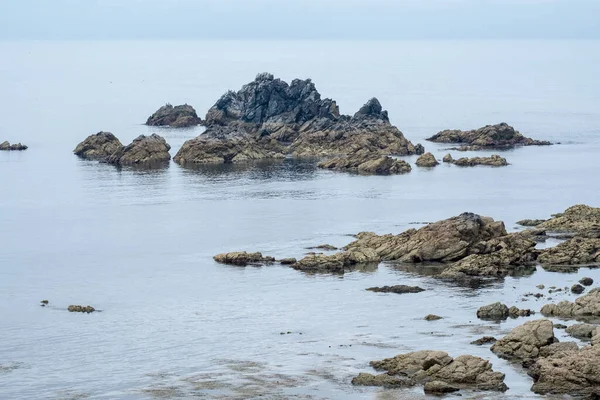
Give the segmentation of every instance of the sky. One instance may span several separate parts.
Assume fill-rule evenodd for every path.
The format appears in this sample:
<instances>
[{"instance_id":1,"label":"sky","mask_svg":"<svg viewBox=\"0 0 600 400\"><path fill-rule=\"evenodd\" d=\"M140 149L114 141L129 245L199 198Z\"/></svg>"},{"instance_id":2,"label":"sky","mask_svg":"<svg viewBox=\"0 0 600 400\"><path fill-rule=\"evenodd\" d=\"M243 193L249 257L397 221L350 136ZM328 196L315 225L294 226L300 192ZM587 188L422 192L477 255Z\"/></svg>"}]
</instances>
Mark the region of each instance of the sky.
<instances>
[{"instance_id":1,"label":"sky","mask_svg":"<svg viewBox=\"0 0 600 400\"><path fill-rule=\"evenodd\" d=\"M0 0L0 40L45 39L87 40L92 39L341 39L385 40L408 39L600 39L600 0Z\"/></svg>"}]
</instances>

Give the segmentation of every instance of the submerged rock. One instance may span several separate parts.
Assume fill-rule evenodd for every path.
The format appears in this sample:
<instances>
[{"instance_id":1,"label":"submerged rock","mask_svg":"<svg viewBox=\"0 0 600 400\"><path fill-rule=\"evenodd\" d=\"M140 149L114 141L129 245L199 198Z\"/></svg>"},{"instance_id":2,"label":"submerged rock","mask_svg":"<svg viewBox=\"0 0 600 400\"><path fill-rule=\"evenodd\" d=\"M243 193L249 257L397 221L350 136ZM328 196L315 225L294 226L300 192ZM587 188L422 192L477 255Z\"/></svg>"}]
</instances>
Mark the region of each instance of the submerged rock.
<instances>
[{"instance_id":1,"label":"submerged rock","mask_svg":"<svg viewBox=\"0 0 600 400\"><path fill-rule=\"evenodd\" d=\"M480 165L487 166L496 166L496 167L509 165L506 159L498 155L495 154L488 157L477 157L471 158L463 157L451 162L455 165L463 167L467 167Z\"/></svg>"},{"instance_id":2,"label":"submerged rock","mask_svg":"<svg viewBox=\"0 0 600 400\"><path fill-rule=\"evenodd\" d=\"M20 143L14 144L11 145L8 141L3 141L5 142L0 143L0 151L22 151L28 149L28 146L24 145Z\"/></svg>"},{"instance_id":3,"label":"submerged rock","mask_svg":"<svg viewBox=\"0 0 600 400\"><path fill-rule=\"evenodd\" d=\"M439 163L435 158L432 153L429 152L422 155L417 159L416 164L417 166L422 167L434 167L438 165L439 165Z\"/></svg>"},{"instance_id":4,"label":"submerged rock","mask_svg":"<svg viewBox=\"0 0 600 400\"><path fill-rule=\"evenodd\" d=\"M171 158L169 151L171 147L164 138L156 134L149 135L151 136L140 135L130 144L121 148L109 157L107 161L112 164L123 166L162 166L169 162Z\"/></svg>"},{"instance_id":5,"label":"submerged rock","mask_svg":"<svg viewBox=\"0 0 600 400\"><path fill-rule=\"evenodd\" d=\"M219 254L213 257L214 260L219 263L224 264L242 266L246 266L252 264L262 264L274 262L275 258L267 256L265 257L259 252L249 253L245 252L234 252Z\"/></svg>"},{"instance_id":6,"label":"submerged rock","mask_svg":"<svg viewBox=\"0 0 600 400\"><path fill-rule=\"evenodd\" d=\"M488 148L509 148L517 146L542 145L549 145L552 143L545 141L540 141L525 137L512 127L505 123L501 123L496 125L488 125L479 129L466 131L456 130L444 130L426 140L439 143L454 143L467 145L469 150L476 150Z\"/></svg>"},{"instance_id":7,"label":"submerged rock","mask_svg":"<svg viewBox=\"0 0 600 400\"><path fill-rule=\"evenodd\" d=\"M443 319L443 317L433 314L428 314L425 318L424 316L424 320L429 321L435 321Z\"/></svg>"},{"instance_id":8,"label":"submerged rock","mask_svg":"<svg viewBox=\"0 0 600 400\"><path fill-rule=\"evenodd\" d=\"M452 387L456 389L486 390L503 391L507 390L504 380L504 374L493 371L491 363L478 357L467 355L460 356L454 359L445 352L427 350L398 355L393 358L376 361L369 363L377 370L383 370L387 373L378 376L396 377L404 382L401 386L411 386L419 384L428 384L428 389L446 387ZM370 380L376 382L378 380L364 378L369 375L361 374L356 380L362 375L361 384L368 385ZM352 384L357 384L354 379ZM434 385L432 382L439 382Z\"/></svg>"},{"instance_id":9,"label":"submerged rock","mask_svg":"<svg viewBox=\"0 0 600 400\"><path fill-rule=\"evenodd\" d=\"M289 84L266 73L258 75L254 81L244 86L237 92L230 91L223 95L207 113L205 122L207 129L205 133L185 143L173 160L183 165L190 163L240 162L252 160L283 157L287 154L298 156L325 156L348 155L361 151L382 155L406 155L415 153L416 149L397 128L390 124L388 116L377 99L370 99L354 116L340 115L336 101L321 98L312 81L295 79Z\"/></svg>"},{"instance_id":10,"label":"submerged rock","mask_svg":"<svg viewBox=\"0 0 600 400\"><path fill-rule=\"evenodd\" d=\"M481 338L471 342L470 344L476 345L480 346L486 344L494 343L498 340L494 337L489 336L485 336Z\"/></svg>"},{"instance_id":11,"label":"submerged rock","mask_svg":"<svg viewBox=\"0 0 600 400\"><path fill-rule=\"evenodd\" d=\"M407 162L387 156L383 156L376 153L371 153L359 152L352 155L334 158L320 162L317 166L323 169L328 169L340 171L357 172L363 174L380 174L384 175L393 174L402 174L410 172L412 168Z\"/></svg>"},{"instance_id":12,"label":"submerged rock","mask_svg":"<svg viewBox=\"0 0 600 400\"><path fill-rule=\"evenodd\" d=\"M528 322L514 329L507 335L499 340L491 347L491 351L500 357L511 360L527 360L539 358L540 349L556 342L557 340L554 335L552 322L549 320L537 320Z\"/></svg>"},{"instance_id":13,"label":"submerged rock","mask_svg":"<svg viewBox=\"0 0 600 400\"><path fill-rule=\"evenodd\" d=\"M413 293L418 293L426 290L416 286L396 285L394 286L372 287L365 290L374 292L385 293L394 293L398 294Z\"/></svg>"},{"instance_id":14,"label":"submerged rock","mask_svg":"<svg viewBox=\"0 0 600 400\"><path fill-rule=\"evenodd\" d=\"M161 107L151 116L146 120L146 125L153 126L169 126L177 128L195 126L202 122L195 110L192 106L186 104L173 107L171 104L167 104Z\"/></svg>"},{"instance_id":15,"label":"submerged rock","mask_svg":"<svg viewBox=\"0 0 600 400\"><path fill-rule=\"evenodd\" d=\"M596 288L584 295L576 299L575 302L562 301L557 304L547 304L541 309L541 313L546 316L551 316L565 318L571 318L575 319L589 317L600 317L600 288Z\"/></svg>"},{"instance_id":16,"label":"submerged rock","mask_svg":"<svg viewBox=\"0 0 600 400\"><path fill-rule=\"evenodd\" d=\"M116 136L109 132L102 131L95 134L88 136L85 140L78 144L73 153L84 159L92 160L105 161L112 155L124 147Z\"/></svg>"},{"instance_id":17,"label":"submerged rock","mask_svg":"<svg viewBox=\"0 0 600 400\"><path fill-rule=\"evenodd\" d=\"M88 313L88 314L96 311L94 307L87 305L89 306L73 305L69 305L68 307L68 311L71 312Z\"/></svg>"}]
</instances>

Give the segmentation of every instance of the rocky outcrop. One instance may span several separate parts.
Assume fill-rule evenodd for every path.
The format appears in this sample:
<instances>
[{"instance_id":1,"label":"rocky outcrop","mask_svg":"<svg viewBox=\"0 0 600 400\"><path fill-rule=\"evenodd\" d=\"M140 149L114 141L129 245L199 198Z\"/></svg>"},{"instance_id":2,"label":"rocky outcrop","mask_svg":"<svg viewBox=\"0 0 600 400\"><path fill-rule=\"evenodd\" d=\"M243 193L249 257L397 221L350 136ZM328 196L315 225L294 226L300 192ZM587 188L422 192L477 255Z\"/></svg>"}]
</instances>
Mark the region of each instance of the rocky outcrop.
<instances>
[{"instance_id":1,"label":"rocky outcrop","mask_svg":"<svg viewBox=\"0 0 600 400\"><path fill-rule=\"evenodd\" d=\"M364 373L353 379L352 384L357 385L370 385L385 386L378 383L386 383L393 379L403 383L394 386L412 386L420 384L428 384L428 388L445 386L460 389L502 391L508 390L504 380L504 374L493 371L491 363L481 358L469 355L460 356L454 359L445 352L427 350L398 355L393 358L376 361L369 363L377 370L387 371L386 373L376 376ZM442 384L431 384L438 381Z\"/></svg>"},{"instance_id":2,"label":"rocky outcrop","mask_svg":"<svg viewBox=\"0 0 600 400\"><path fill-rule=\"evenodd\" d=\"M416 164L417 166L422 167L434 167L438 165L439 165L439 163L435 158L432 153L429 152L422 155L417 159Z\"/></svg>"},{"instance_id":3,"label":"rocky outcrop","mask_svg":"<svg viewBox=\"0 0 600 400\"><path fill-rule=\"evenodd\" d=\"M592 317L600 317L600 287L592 290L588 293L576 299L575 302L562 301L557 304L547 304L541 309L541 313L546 316L551 316L572 319L586 319Z\"/></svg>"},{"instance_id":4,"label":"rocky outcrop","mask_svg":"<svg viewBox=\"0 0 600 400\"><path fill-rule=\"evenodd\" d=\"M570 326L566 328L566 333L575 338L580 339L590 339L600 333L600 328L596 325L584 323L581 324L575 324Z\"/></svg>"},{"instance_id":5,"label":"rocky outcrop","mask_svg":"<svg viewBox=\"0 0 600 400\"><path fill-rule=\"evenodd\" d=\"M135 139L132 143L119 149L108 158L107 162L115 165L124 166L142 166L146 167L159 166L163 166L168 163L171 158L169 153L170 145L166 142L164 138L156 134L153 134L149 136L141 135Z\"/></svg>"},{"instance_id":6,"label":"rocky outcrop","mask_svg":"<svg viewBox=\"0 0 600 400\"><path fill-rule=\"evenodd\" d=\"M342 273L347 270L351 270L358 264L378 263L380 259L376 252L372 249L368 248L353 248L353 249L331 255L319 254L310 254L292 265L294 269L307 272L325 272Z\"/></svg>"},{"instance_id":7,"label":"rocky outcrop","mask_svg":"<svg viewBox=\"0 0 600 400\"><path fill-rule=\"evenodd\" d=\"M3 141L5 142L0 143L0 151L21 151L25 150L29 147L20 143L14 144L11 145L8 141Z\"/></svg>"},{"instance_id":8,"label":"rocky outcrop","mask_svg":"<svg viewBox=\"0 0 600 400\"><path fill-rule=\"evenodd\" d=\"M463 157L452 161L453 164L459 166L464 167L468 167L481 165L484 166L492 166L496 167L509 165L506 159L498 155L494 154L489 157L479 157L469 158Z\"/></svg>"},{"instance_id":9,"label":"rocky outcrop","mask_svg":"<svg viewBox=\"0 0 600 400\"><path fill-rule=\"evenodd\" d=\"M443 161L445 163L453 163L454 160L451 154L446 154L443 158L442 162Z\"/></svg>"},{"instance_id":10,"label":"rocky outcrop","mask_svg":"<svg viewBox=\"0 0 600 400\"><path fill-rule=\"evenodd\" d=\"M549 145L552 143L545 141L540 141L525 137L512 127L505 123L501 123L496 125L488 125L479 129L466 131L456 130L444 130L426 140L439 143L450 143L463 144L469 150L476 150L494 148L504 149L519 146L542 145Z\"/></svg>"},{"instance_id":11,"label":"rocky outcrop","mask_svg":"<svg viewBox=\"0 0 600 400\"><path fill-rule=\"evenodd\" d=\"M356 153L348 156L338 157L320 162L317 166L323 169L327 169L350 172L356 172L362 174L379 174L383 175L396 174L402 174L410 172L412 168L407 162L387 156L383 156L376 153L372 153L360 151Z\"/></svg>"},{"instance_id":12,"label":"rocky outcrop","mask_svg":"<svg viewBox=\"0 0 600 400\"><path fill-rule=\"evenodd\" d=\"M539 228L553 232L563 232L574 233L582 237L595 238L600 238L600 208L591 207L586 205L576 205L569 208L562 213L554 215L553 217L537 226Z\"/></svg>"},{"instance_id":13,"label":"rocky outcrop","mask_svg":"<svg viewBox=\"0 0 600 400\"><path fill-rule=\"evenodd\" d=\"M443 317L433 314L429 314L423 318L425 319L423 320L430 321L435 321L443 319Z\"/></svg>"},{"instance_id":14,"label":"rocky outcrop","mask_svg":"<svg viewBox=\"0 0 600 400\"><path fill-rule=\"evenodd\" d=\"M332 156L353 154L360 150L379 155L406 155L416 153L416 149L397 128L390 124L388 116L377 99L371 99L353 116L341 115L335 100L322 99L311 80L294 80L289 84L266 73L258 75L255 80L236 92L231 91L222 96L207 113L205 123L208 129L202 135L185 143L173 160L183 165L190 163L238 162L270 158L279 158L289 154L296 156Z\"/></svg>"},{"instance_id":15,"label":"rocky outcrop","mask_svg":"<svg viewBox=\"0 0 600 400\"><path fill-rule=\"evenodd\" d=\"M600 265L600 239L591 239L579 237L574 237L554 247L543 250L539 257L539 262L544 265L554 266L552 265L593 266Z\"/></svg>"},{"instance_id":16,"label":"rocky outcrop","mask_svg":"<svg viewBox=\"0 0 600 400\"><path fill-rule=\"evenodd\" d=\"M265 257L259 252L253 253L249 253L245 252L234 252L219 254L213 257L214 260L219 263L224 264L240 266L245 266L253 264L262 264L271 263L276 260L272 257L267 256Z\"/></svg>"},{"instance_id":17,"label":"rocky outcrop","mask_svg":"<svg viewBox=\"0 0 600 400\"><path fill-rule=\"evenodd\" d=\"M507 319L509 315L509 309L506 305L498 302L485 306L480 307L477 311L477 317L481 319L498 320Z\"/></svg>"},{"instance_id":18,"label":"rocky outcrop","mask_svg":"<svg viewBox=\"0 0 600 400\"><path fill-rule=\"evenodd\" d=\"M202 122L193 107L187 104L175 106L175 107L170 104L161 107L151 116L146 120L146 125L153 126L170 126L175 128L195 126L200 124Z\"/></svg>"},{"instance_id":19,"label":"rocky outcrop","mask_svg":"<svg viewBox=\"0 0 600 400\"><path fill-rule=\"evenodd\" d=\"M78 144L73 153L84 159L93 160L104 161L123 148L123 146L117 137L111 133L102 131L95 134L88 136L85 140Z\"/></svg>"},{"instance_id":20,"label":"rocky outcrop","mask_svg":"<svg viewBox=\"0 0 600 400\"><path fill-rule=\"evenodd\" d=\"M491 347L491 351L500 357L505 359L525 361L538 358L542 348L550 345L558 341L554 335L552 322L549 320L538 320L528 322L514 329L507 335L499 340Z\"/></svg>"},{"instance_id":21,"label":"rocky outcrop","mask_svg":"<svg viewBox=\"0 0 600 400\"><path fill-rule=\"evenodd\" d=\"M394 286L372 287L365 290L374 292L383 293L394 293L398 294L413 293L418 293L426 290L416 286L398 285L394 285Z\"/></svg>"},{"instance_id":22,"label":"rocky outcrop","mask_svg":"<svg viewBox=\"0 0 600 400\"><path fill-rule=\"evenodd\" d=\"M84 313L88 313L88 314L96 311L94 307L87 305L89 306L73 305L69 305L68 307L68 311L71 312Z\"/></svg>"},{"instance_id":23,"label":"rocky outcrop","mask_svg":"<svg viewBox=\"0 0 600 400\"><path fill-rule=\"evenodd\" d=\"M517 222L517 224L522 226L529 227L536 227L546 221L547 220L539 219L525 219Z\"/></svg>"},{"instance_id":24,"label":"rocky outcrop","mask_svg":"<svg viewBox=\"0 0 600 400\"><path fill-rule=\"evenodd\" d=\"M528 373L534 379L534 383L531 389L535 393L544 395L549 394L567 394L575 397L596 398L600 390L600 346L588 346L579 350L565 351L549 357L539 359L530 369Z\"/></svg>"}]
</instances>

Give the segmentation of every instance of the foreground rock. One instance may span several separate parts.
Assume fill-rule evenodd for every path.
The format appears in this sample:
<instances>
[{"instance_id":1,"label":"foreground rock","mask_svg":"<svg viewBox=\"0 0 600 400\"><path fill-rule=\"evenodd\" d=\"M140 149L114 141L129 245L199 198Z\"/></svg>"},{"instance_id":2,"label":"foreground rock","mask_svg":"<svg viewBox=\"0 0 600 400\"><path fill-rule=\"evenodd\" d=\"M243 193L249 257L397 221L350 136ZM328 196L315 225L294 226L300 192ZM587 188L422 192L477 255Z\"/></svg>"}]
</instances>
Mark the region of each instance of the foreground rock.
<instances>
[{"instance_id":1,"label":"foreground rock","mask_svg":"<svg viewBox=\"0 0 600 400\"><path fill-rule=\"evenodd\" d=\"M262 264L274 262L275 258L267 256L265 257L259 252L254 253L240 252L231 252L227 253L219 254L213 257L214 260L219 263L224 264L240 266L245 266L253 264Z\"/></svg>"},{"instance_id":2,"label":"foreground rock","mask_svg":"<svg viewBox=\"0 0 600 400\"><path fill-rule=\"evenodd\" d=\"M567 265L574 266L596 266L600 265L600 239L592 239L579 237L575 237L565 241L554 247L543 250L539 257L539 262L545 266Z\"/></svg>"},{"instance_id":3,"label":"foreground rock","mask_svg":"<svg viewBox=\"0 0 600 400\"><path fill-rule=\"evenodd\" d=\"M202 121L197 115L195 109L191 106L186 104L173 107L170 103L160 108L146 121L146 125L153 126L169 126L177 128L182 127L187 127L199 125Z\"/></svg>"},{"instance_id":4,"label":"foreground rock","mask_svg":"<svg viewBox=\"0 0 600 400\"><path fill-rule=\"evenodd\" d=\"M463 389L499 391L506 391L507 387L504 382L504 374L493 371L492 366L489 362L481 358L468 355L459 356L455 360L445 352L425 350L399 355L393 358L376 361L369 363L377 370L382 370L387 372L381 375L361 374L352 380L353 385L382 386L392 386L388 382L394 382L393 386L400 387L407 387L422 384L428 384L427 390L432 392L432 388L444 388Z\"/></svg>"},{"instance_id":5,"label":"foreground rock","mask_svg":"<svg viewBox=\"0 0 600 400\"><path fill-rule=\"evenodd\" d=\"M535 393L544 395L549 394L566 394L577 397L596 398L600 392L600 346L588 346L578 350L565 351L546 358L539 359L530 369L528 373L534 379L534 383L531 389Z\"/></svg>"},{"instance_id":6,"label":"foreground rock","mask_svg":"<svg viewBox=\"0 0 600 400\"><path fill-rule=\"evenodd\" d=\"M547 304L541 309L541 313L546 316L551 316L570 319L585 319L591 317L600 317L600 288L590 290L590 292L576 299L575 302L562 301L557 304Z\"/></svg>"},{"instance_id":7,"label":"foreground rock","mask_svg":"<svg viewBox=\"0 0 600 400\"><path fill-rule=\"evenodd\" d=\"M169 162L171 158L169 151L171 147L164 138L156 134L153 134L149 136L141 135L135 139L132 143L118 150L108 158L108 162L115 165L126 166L143 166L147 167L158 166L162 166Z\"/></svg>"},{"instance_id":8,"label":"foreground rock","mask_svg":"<svg viewBox=\"0 0 600 400\"><path fill-rule=\"evenodd\" d=\"M594 238L600 238L600 208L591 207L586 205L576 205L569 208L562 213L554 215L551 219L547 220L537 227L552 232L573 233L583 237Z\"/></svg>"},{"instance_id":9,"label":"foreground rock","mask_svg":"<svg viewBox=\"0 0 600 400\"><path fill-rule=\"evenodd\" d=\"M70 312L87 313L91 313L96 311L94 307L87 305L89 306L73 305L69 305L68 307L68 311Z\"/></svg>"},{"instance_id":10,"label":"foreground rock","mask_svg":"<svg viewBox=\"0 0 600 400\"><path fill-rule=\"evenodd\" d=\"M502 149L511 148L517 146L544 145L549 145L552 143L545 141L540 141L525 137L512 127L505 123L501 123L496 125L488 125L479 129L466 131L456 130L448 130L442 131L427 139L427 140L439 143L453 143L465 145L465 150L476 150L492 148L498 148Z\"/></svg>"},{"instance_id":11,"label":"foreground rock","mask_svg":"<svg viewBox=\"0 0 600 400\"><path fill-rule=\"evenodd\" d=\"M332 99L322 99L311 80L294 80L289 84L266 73L258 75L254 81L244 86L237 92L230 91L223 95L207 113L205 122L207 129L205 133L185 143L173 159L180 164L199 163L231 163L253 160L283 157L288 154L296 156L333 156L354 154L358 151L381 155L401 155L416 154L416 149L397 128L390 124L388 116L377 99L370 99L354 116L340 115L337 104Z\"/></svg>"},{"instance_id":12,"label":"foreground rock","mask_svg":"<svg viewBox=\"0 0 600 400\"><path fill-rule=\"evenodd\" d=\"M88 136L85 140L78 144L73 153L82 158L90 160L104 161L124 147L116 136L109 132L102 131L92 135Z\"/></svg>"},{"instance_id":13,"label":"foreground rock","mask_svg":"<svg viewBox=\"0 0 600 400\"><path fill-rule=\"evenodd\" d=\"M514 329L507 335L499 340L491 347L491 351L500 357L511 360L517 360L524 361L538 358L540 354L541 349L558 341L554 335L552 322L549 320L538 320L528 322Z\"/></svg>"},{"instance_id":14,"label":"foreground rock","mask_svg":"<svg viewBox=\"0 0 600 400\"><path fill-rule=\"evenodd\" d=\"M3 141L5 142L0 143L0 151L21 151L25 150L29 147L20 143L14 144L11 145L8 141Z\"/></svg>"},{"instance_id":15,"label":"foreground rock","mask_svg":"<svg viewBox=\"0 0 600 400\"><path fill-rule=\"evenodd\" d=\"M478 165L499 167L500 166L505 166L509 165L506 159L498 155L493 154L489 157L481 157L467 158L465 157L454 160L451 162L455 165L463 167L478 166Z\"/></svg>"},{"instance_id":16,"label":"foreground rock","mask_svg":"<svg viewBox=\"0 0 600 400\"><path fill-rule=\"evenodd\" d=\"M426 290L416 286L396 285L394 286L372 287L365 290L374 292L385 293L394 293L398 294L413 293L418 293Z\"/></svg>"},{"instance_id":17,"label":"foreground rock","mask_svg":"<svg viewBox=\"0 0 600 400\"><path fill-rule=\"evenodd\" d=\"M352 155L334 158L320 162L317 166L323 169L327 169L350 172L356 172L362 174L379 174L383 175L396 174L405 174L412 170L411 166L407 162L387 156L382 156L376 153L359 152Z\"/></svg>"},{"instance_id":18,"label":"foreground rock","mask_svg":"<svg viewBox=\"0 0 600 400\"><path fill-rule=\"evenodd\" d=\"M434 167L438 165L439 165L439 163L435 158L432 153L429 152L422 155L417 159L416 164L417 166L422 167Z\"/></svg>"}]
</instances>

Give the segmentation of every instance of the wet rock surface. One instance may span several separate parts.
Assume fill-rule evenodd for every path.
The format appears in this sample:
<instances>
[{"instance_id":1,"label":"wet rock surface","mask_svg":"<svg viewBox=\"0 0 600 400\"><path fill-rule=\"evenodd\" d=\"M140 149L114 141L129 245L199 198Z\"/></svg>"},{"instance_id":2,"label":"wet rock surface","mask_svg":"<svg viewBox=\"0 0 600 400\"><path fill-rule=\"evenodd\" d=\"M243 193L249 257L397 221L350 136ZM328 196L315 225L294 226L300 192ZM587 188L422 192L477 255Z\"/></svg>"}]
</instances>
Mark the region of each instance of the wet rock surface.
<instances>
[{"instance_id":1,"label":"wet rock surface","mask_svg":"<svg viewBox=\"0 0 600 400\"><path fill-rule=\"evenodd\" d=\"M0 143L0 151L21 151L25 150L29 147L20 143L12 144L12 145L7 141L3 141L5 142Z\"/></svg>"},{"instance_id":2,"label":"wet rock surface","mask_svg":"<svg viewBox=\"0 0 600 400\"><path fill-rule=\"evenodd\" d=\"M432 153L429 152L422 155L417 159L416 164L417 166L422 167L428 167L430 168L439 165L439 163L435 158Z\"/></svg>"},{"instance_id":3,"label":"wet rock surface","mask_svg":"<svg viewBox=\"0 0 600 400\"><path fill-rule=\"evenodd\" d=\"M512 330L510 333L499 340L491 347L491 351L500 357L504 359L525 361L539 357L541 348L551 345L557 341L554 335L552 322L549 320L538 320L528 322Z\"/></svg>"},{"instance_id":4,"label":"wet rock surface","mask_svg":"<svg viewBox=\"0 0 600 400\"><path fill-rule=\"evenodd\" d=\"M398 294L415 293L420 293L426 290L416 286L398 285L394 285L395 286L372 287L365 290L380 293L394 293Z\"/></svg>"},{"instance_id":5,"label":"wet rock surface","mask_svg":"<svg viewBox=\"0 0 600 400\"><path fill-rule=\"evenodd\" d=\"M552 143L545 141L540 141L525 137L511 126L505 123L493 125L488 125L478 129L465 131L459 130L444 130L426 140L438 143L453 143L466 145L464 150L477 150L489 148L498 148L503 149L518 146L543 145L549 145Z\"/></svg>"},{"instance_id":6,"label":"wet rock surface","mask_svg":"<svg viewBox=\"0 0 600 400\"><path fill-rule=\"evenodd\" d=\"M101 161L105 161L112 155L121 149L123 146L117 137L113 134L109 132L105 132L101 131L93 135L88 136L85 140L78 144L73 153L84 159Z\"/></svg>"},{"instance_id":7,"label":"wet rock surface","mask_svg":"<svg viewBox=\"0 0 600 400\"><path fill-rule=\"evenodd\" d=\"M195 109L191 106L186 104L182 105L174 106L167 104L161 107L152 115L146 120L146 125L153 126L170 126L175 128L195 126L200 124L202 121L198 116Z\"/></svg>"},{"instance_id":8,"label":"wet rock surface","mask_svg":"<svg viewBox=\"0 0 600 400\"><path fill-rule=\"evenodd\" d=\"M149 136L141 135L134 139L132 143L119 149L108 158L106 162L120 166L141 166L145 167L162 166L166 165L171 158L169 151L171 147L164 138L156 134L153 134Z\"/></svg>"},{"instance_id":9,"label":"wet rock surface","mask_svg":"<svg viewBox=\"0 0 600 400\"><path fill-rule=\"evenodd\" d=\"M463 157L452 161L453 164L459 166L464 167L479 166L477 165L486 166L492 166L496 167L505 166L509 165L506 159L498 155L495 154L488 157L475 157L471 158Z\"/></svg>"},{"instance_id":10,"label":"wet rock surface","mask_svg":"<svg viewBox=\"0 0 600 400\"><path fill-rule=\"evenodd\" d=\"M447 352L427 350L398 355L398 356L380 361L371 361L371 366L377 370L387 371L385 374L377 375L383 378L370 378L374 375L362 374L353 380L353 384L358 384L358 378L362 376L361 383L369 385L369 380L375 383L377 379L388 380L382 376L394 377L404 382L402 386L410 386L429 383L428 388L437 387L452 387L456 389L488 390L493 391L506 391L507 387L504 382L504 374L493 371L492 364L485 360L475 356L465 355L454 358L450 357ZM441 382L433 386L432 382Z\"/></svg>"},{"instance_id":11,"label":"wet rock surface","mask_svg":"<svg viewBox=\"0 0 600 400\"><path fill-rule=\"evenodd\" d=\"M490 336L485 336L481 338L471 342L470 344L476 345L479 346L492 343L494 343L498 340L494 337Z\"/></svg>"},{"instance_id":12,"label":"wet rock surface","mask_svg":"<svg viewBox=\"0 0 600 400\"><path fill-rule=\"evenodd\" d=\"M430 321L435 321L443 319L443 317L433 314L429 314L423 318L425 319L423 320Z\"/></svg>"},{"instance_id":13,"label":"wet rock surface","mask_svg":"<svg viewBox=\"0 0 600 400\"><path fill-rule=\"evenodd\" d=\"M508 318L509 314L509 309L506 305L499 302L495 303L481 307L477 310L477 317L481 319L500 320Z\"/></svg>"},{"instance_id":14,"label":"wet rock surface","mask_svg":"<svg viewBox=\"0 0 600 400\"><path fill-rule=\"evenodd\" d=\"M68 306L68 310L69 312L80 313L88 313L88 314L96 311L94 307L87 305L89 306L74 305L70 305Z\"/></svg>"},{"instance_id":15,"label":"wet rock surface","mask_svg":"<svg viewBox=\"0 0 600 400\"><path fill-rule=\"evenodd\" d=\"M245 266L253 264L262 264L271 263L275 261L274 257L264 256L259 252L249 253L245 252L234 252L218 254L212 258L217 262L223 264L241 266Z\"/></svg>"},{"instance_id":16,"label":"wet rock surface","mask_svg":"<svg viewBox=\"0 0 600 400\"><path fill-rule=\"evenodd\" d=\"M546 266L569 265L577 266L578 265L600 265L600 239L576 237L565 241L554 247L542 251L539 257L539 261Z\"/></svg>"},{"instance_id":17,"label":"wet rock surface","mask_svg":"<svg viewBox=\"0 0 600 400\"><path fill-rule=\"evenodd\" d=\"M324 156L349 155L360 151L380 155L401 155L416 154L416 149L397 128L390 124L388 116L377 99L370 99L354 116L340 115L338 105L332 99L322 99L311 80L295 79L289 84L266 73L258 75L255 80L236 92L230 91L223 95L207 113L205 123L208 129L202 135L185 143L175 157L175 161L183 165L190 163L224 163L283 157L287 154L298 156Z\"/></svg>"},{"instance_id":18,"label":"wet rock surface","mask_svg":"<svg viewBox=\"0 0 600 400\"><path fill-rule=\"evenodd\" d=\"M547 304L541 308L541 313L546 316L551 316L563 318L574 319L593 317L600 317L600 289L598 288L592 290L588 293L576 299L574 303L566 300L562 301L557 304Z\"/></svg>"},{"instance_id":19,"label":"wet rock surface","mask_svg":"<svg viewBox=\"0 0 600 400\"><path fill-rule=\"evenodd\" d=\"M407 162L387 156L383 156L376 153L372 153L361 151L360 152L347 156L338 157L320 162L316 165L322 169L327 169L339 171L354 172L362 174L379 174L383 175L396 174L403 174L411 172L412 168Z\"/></svg>"}]
</instances>

